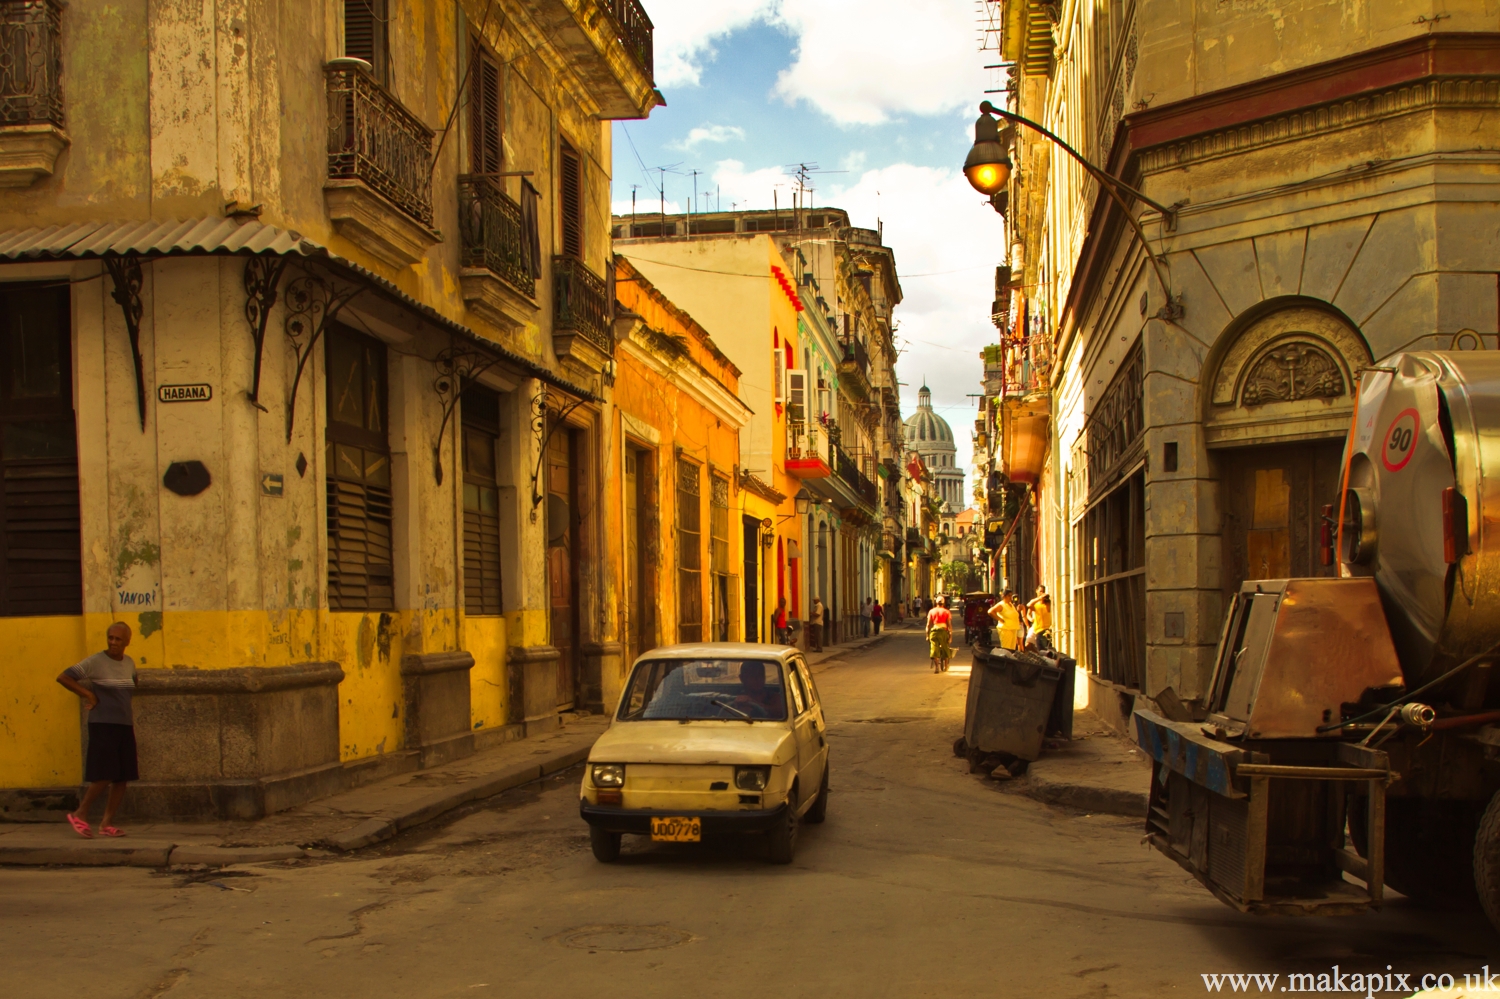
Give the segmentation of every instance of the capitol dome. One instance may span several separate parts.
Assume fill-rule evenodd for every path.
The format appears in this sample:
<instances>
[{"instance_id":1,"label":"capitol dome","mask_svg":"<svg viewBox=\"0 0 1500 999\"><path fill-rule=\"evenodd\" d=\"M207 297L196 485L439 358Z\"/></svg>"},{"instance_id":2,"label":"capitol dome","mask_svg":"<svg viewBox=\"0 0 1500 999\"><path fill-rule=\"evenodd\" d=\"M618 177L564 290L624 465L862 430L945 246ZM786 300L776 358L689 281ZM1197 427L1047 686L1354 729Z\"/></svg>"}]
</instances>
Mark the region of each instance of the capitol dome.
<instances>
[{"instance_id":1,"label":"capitol dome","mask_svg":"<svg viewBox=\"0 0 1500 999\"><path fill-rule=\"evenodd\" d=\"M950 448L935 448L931 450L957 450L953 446L954 440L952 431L947 421L933 411L930 390L925 384L920 388L918 411L904 422L905 436L908 446L920 453L927 449L933 444L948 444Z\"/></svg>"}]
</instances>

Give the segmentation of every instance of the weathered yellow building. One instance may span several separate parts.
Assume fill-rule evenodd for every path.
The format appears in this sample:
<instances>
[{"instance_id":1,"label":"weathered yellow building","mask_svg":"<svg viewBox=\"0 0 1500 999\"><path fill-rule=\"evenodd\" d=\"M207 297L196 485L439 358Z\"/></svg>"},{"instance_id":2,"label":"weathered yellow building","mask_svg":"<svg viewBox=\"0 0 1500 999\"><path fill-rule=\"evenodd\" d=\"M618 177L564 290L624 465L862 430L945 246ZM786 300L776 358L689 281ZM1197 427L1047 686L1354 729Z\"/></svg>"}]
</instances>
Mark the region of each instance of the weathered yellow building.
<instances>
[{"instance_id":1,"label":"weathered yellow building","mask_svg":"<svg viewBox=\"0 0 1500 999\"><path fill-rule=\"evenodd\" d=\"M1495 116L1500 107L1500 9L1493 0L1454 5L1407 0L1376 4L1323 0L1109 4L1004 0L1004 53L1014 63L1008 109L1043 123L1096 165L1142 191L1155 206L1123 193L1120 203L1055 145L1024 126L1016 130L1011 186L996 197L1011 227L1010 269L996 297L1006 356L991 368L1011 402L1052 414L1048 452L1023 462L1041 471L1035 541L1042 577L1058 596L1056 635L1095 675L1093 703L1118 721L1135 696L1171 689L1185 702L1205 698L1227 598L1246 579L1329 574L1316 554L1323 504L1337 504L1339 460L1360 370L1402 349L1500 349L1494 235L1500 212Z\"/></svg>"},{"instance_id":2,"label":"weathered yellow building","mask_svg":"<svg viewBox=\"0 0 1500 999\"><path fill-rule=\"evenodd\" d=\"M602 513L613 458L608 119L644 117L660 99L652 83L650 22L634 0L316 0L298 5L209 0L201 4L8 2L0 46L26 55L27 72L0 75L0 232L5 550L0 557L0 635L16 661L0 715L0 806L10 816L58 806L81 773L79 706L52 677L101 643L110 621L129 622L142 675L136 703L143 776L132 803L150 814L255 816L328 791L558 724L559 712L603 705L605 678L619 674L618 604Z\"/></svg>"},{"instance_id":3,"label":"weathered yellow building","mask_svg":"<svg viewBox=\"0 0 1500 999\"><path fill-rule=\"evenodd\" d=\"M618 599L625 666L654 646L684 642L744 640L742 590L745 573L756 576L760 517L753 518L757 533L746 548L744 524L749 496L739 480L739 431L751 420L751 410L737 395L740 372L701 325L671 302L621 255L615 269L617 349L613 397L618 424L614 429L607 523L619 580ZM605 678L605 703L614 704L624 672Z\"/></svg>"}]
</instances>

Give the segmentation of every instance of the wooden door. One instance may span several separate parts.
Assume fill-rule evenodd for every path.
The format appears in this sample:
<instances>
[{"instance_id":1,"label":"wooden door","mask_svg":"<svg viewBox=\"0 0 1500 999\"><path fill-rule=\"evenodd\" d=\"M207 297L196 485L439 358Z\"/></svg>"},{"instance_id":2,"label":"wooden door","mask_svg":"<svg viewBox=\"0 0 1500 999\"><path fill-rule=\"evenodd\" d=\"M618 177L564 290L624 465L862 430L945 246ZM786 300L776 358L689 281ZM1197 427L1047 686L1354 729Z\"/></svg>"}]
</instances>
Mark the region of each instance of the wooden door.
<instances>
[{"instance_id":1,"label":"wooden door","mask_svg":"<svg viewBox=\"0 0 1500 999\"><path fill-rule=\"evenodd\" d=\"M1337 568L1320 563L1320 521L1323 504L1336 504L1341 467L1342 443L1337 441L1310 442L1228 450L1219 453L1222 491L1224 563L1223 579L1226 598L1237 592L1244 580L1333 576Z\"/></svg>"}]
</instances>

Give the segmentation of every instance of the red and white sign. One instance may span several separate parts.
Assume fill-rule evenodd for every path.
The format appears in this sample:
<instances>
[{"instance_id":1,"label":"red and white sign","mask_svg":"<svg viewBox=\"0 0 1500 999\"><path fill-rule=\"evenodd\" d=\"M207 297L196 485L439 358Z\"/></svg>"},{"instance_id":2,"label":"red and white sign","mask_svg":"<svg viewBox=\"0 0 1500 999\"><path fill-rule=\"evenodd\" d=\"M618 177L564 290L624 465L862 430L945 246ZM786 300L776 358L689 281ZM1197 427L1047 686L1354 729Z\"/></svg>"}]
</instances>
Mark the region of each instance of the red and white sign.
<instances>
[{"instance_id":1,"label":"red and white sign","mask_svg":"<svg viewBox=\"0 0 1500 999\"><path fill-rule=\"evenodd\" d=\"M1391 472L1398 472L1405 467L1413 455L1419 427L1417 409L1408 408L1396 416L1387 429L1382 447L1381 460L1385 468Z\"/></svg>"}]
</instances>

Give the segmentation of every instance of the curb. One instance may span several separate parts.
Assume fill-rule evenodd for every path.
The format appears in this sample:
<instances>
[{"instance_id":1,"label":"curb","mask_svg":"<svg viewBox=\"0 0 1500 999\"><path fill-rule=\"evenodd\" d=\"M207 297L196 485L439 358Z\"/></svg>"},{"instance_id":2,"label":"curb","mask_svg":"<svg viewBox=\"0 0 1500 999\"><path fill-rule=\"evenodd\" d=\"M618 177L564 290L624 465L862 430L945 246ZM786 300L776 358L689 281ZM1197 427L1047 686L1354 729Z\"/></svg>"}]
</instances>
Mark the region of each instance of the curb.
<instances>
[{"instance_id":1,"label":"curb","mask_svg":"<svg viewBox=\"0 0 1500 999\"><path fill-rule=\"evenodd\" d=\"M169 866L201 865L224 866L239 863L254 863L306 858L309 853L297 846L242 847L181 846L172 849L169 859Z\"/></svg>"},{"instance_id":2,"label":"curb","mask_svg":"<svg viewBox=\"0 0 1500 999\"><path fill-rule=\"evenodd\" d=\"M473 801L491 796L538 779L545 775L566 769L586 759L592 747L592 740L588 745L555 755L537 763L531 763L472 780L420 799L399 814L368 819L341 833L323 840L320 844L344 852L350 852L392 838L400 832L423 824Z\"/></svg>"},{"instance_id":3,"label":"curb","mask_svg":"<svg viewBox=\"0 0 1500 999\"><path fill-rule=\"evenodd\" d=\"M159 868L168 866L169 857L173 849L172 845L133 846L100 843L91 848L76 846L0 846L0 865L37 866L122 866Z\"/></svg>"},{"instance_id":4,"label":"curb","mask_svg":"<svg viewBox=\"0 0 1500 999\"><path fill-rule=\"evenodd\" d=\"M1112 814L1145 819L1149 811L1149 793L1139 792L1050 779L1033 771L1027 775L1023 793L1047 803L1067 806L1088 812Z\"/></svg>"}]
</instances>

